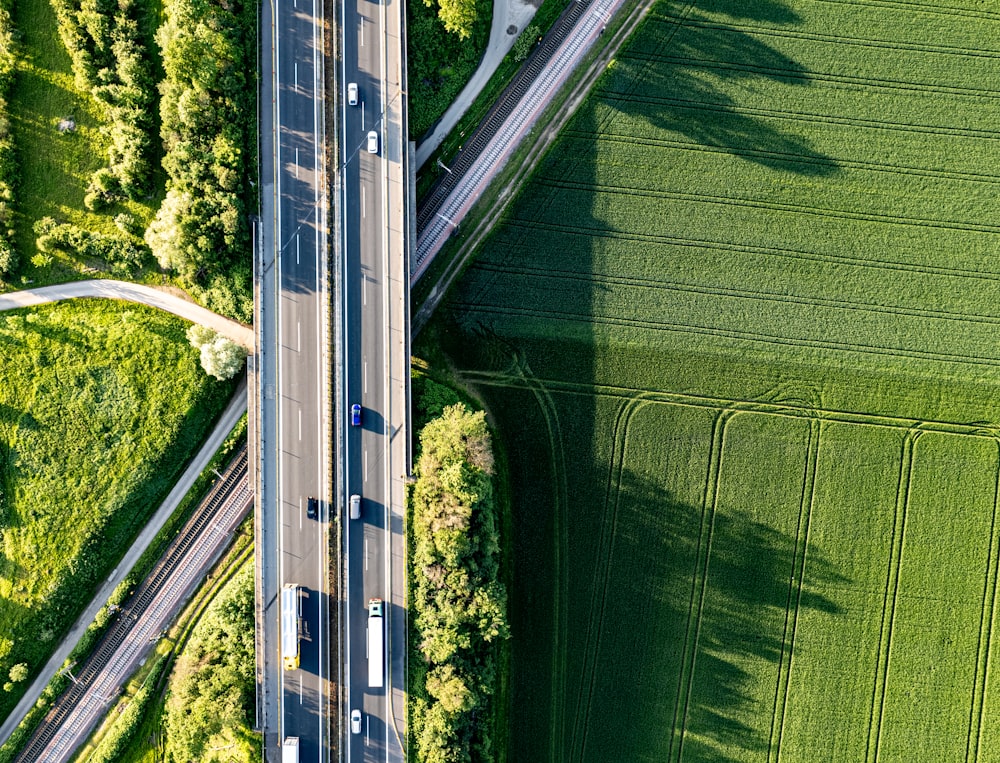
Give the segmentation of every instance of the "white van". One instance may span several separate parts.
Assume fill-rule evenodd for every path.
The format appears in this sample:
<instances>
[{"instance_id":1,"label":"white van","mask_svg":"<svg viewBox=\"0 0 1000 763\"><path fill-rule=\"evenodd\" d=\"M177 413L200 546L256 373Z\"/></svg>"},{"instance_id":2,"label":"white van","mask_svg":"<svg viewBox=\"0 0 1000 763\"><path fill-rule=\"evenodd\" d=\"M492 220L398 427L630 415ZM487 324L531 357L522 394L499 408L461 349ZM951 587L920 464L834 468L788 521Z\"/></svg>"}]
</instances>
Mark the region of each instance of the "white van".
<instances>
[{"instance_id":1,"label":"white van","mask_svg":"<svg viewBox=\"0 0 1000 763\"><path fill-rule=\"evenodd\" d=\"M350 497L350 519L356 519L360 518L361 498L359 494L352 494Z\"/></svg>"}]
</instances>

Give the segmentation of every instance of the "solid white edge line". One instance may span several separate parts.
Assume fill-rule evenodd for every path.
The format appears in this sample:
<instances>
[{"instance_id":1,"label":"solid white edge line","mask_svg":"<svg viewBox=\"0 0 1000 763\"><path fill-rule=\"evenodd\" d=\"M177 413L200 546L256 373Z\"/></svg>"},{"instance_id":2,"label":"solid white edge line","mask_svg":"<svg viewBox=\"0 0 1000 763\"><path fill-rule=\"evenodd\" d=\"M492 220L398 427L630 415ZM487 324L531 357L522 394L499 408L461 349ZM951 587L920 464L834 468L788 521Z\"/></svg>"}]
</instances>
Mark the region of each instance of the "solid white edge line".
<instances>
[{"instance_id":1,"label":"solid white edge line","mask_svg":"<svg viewBox=\"0 0 1000 763\"><path fill-rule=\"evenodd\" d=\"M284 464L281 454L281 393L283 389L282 368L280 361L281 333L281 234L281 184L280 159L281 155L280 76L280 36L277 32L277 20L280 16L279 7L280 0L272 0L272 13L273 60L272 67L274 94L273 151L275 183L275 224L274 239L275 255L276 344L278 356L276 360L275 424L276 428L274 442L277 458L277 470L275 490L278 527L278 562L277 577L279 598L284 579L284 534L281 497L281 487L284 482ZM278 659L279 675L278 698L278 725L279 741L284 738L285 719L284 712L285 672L281 663L280 645L281 639L281 620L279 607L278 616Z\"/></svg>"},{"instance_id":2,"label":"solid white edge line","mask_svg":"<svg viewBox=\"0 0 1000 763\"><path fill-rule=\"evenodd\" d=\"M383 312L383 375L384 382L383 393L384 423L383 434L385 451L383 455L384 477L384 521L383 598L391 609L391 560L392 554L391 535L392 493L391 470L391 443L390 439L392 416L389 378L391 374L391 366L389 362L391 334L389 323L389 303L391 276L389 269L388 232L389 206L389 184L387 150L388 118L387 80L386 76L388 48L386 44L386 3L379 3L382 43L382 54L380 58L380 77L383 84L381 93L382 125L382 149L380 157L383 180L382 194L383 202L381 227L382 231L382 259L384 287ZM384 668L385 681L384 702L385 734L384 742L387 758L390 747L390 729L392 725L391 692L391 629L387 631L384 650L385 663Z\"/></svg>"}]
</instances>

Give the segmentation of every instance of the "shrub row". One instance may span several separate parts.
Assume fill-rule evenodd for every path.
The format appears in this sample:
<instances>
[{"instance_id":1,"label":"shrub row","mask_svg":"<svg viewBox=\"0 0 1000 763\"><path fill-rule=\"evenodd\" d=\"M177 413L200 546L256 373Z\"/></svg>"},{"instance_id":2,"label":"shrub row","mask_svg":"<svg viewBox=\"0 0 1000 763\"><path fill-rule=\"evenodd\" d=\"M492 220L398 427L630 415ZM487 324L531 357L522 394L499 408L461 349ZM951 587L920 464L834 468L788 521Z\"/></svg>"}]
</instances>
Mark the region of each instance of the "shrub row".
<instances>
[{"instance_id":1,"label":"shrub row","mask_svg":"<svg viewBox=\"0 0 1000 763\"><path fill-rule=\"evenodd\" d=\"M177 271L187 286L208 289L201 296L214 308L212 283L237 269L241 258L249 262L247 211L241 194L247 179L247 151L248 121L253 118L251 98L254 83L248 76L247 40L250 34L241 2L216 3L209 0L170 0L165 3L166 20L157 34L166 78L160 85L162 131L165 153L163 164L168 176L166 197L144 236L161 267ZM249 314L249 269L240 271L248 283L226 286L239 292L235 301Z\"/></svg>"},{"instance_id":2,"label":"shrub row","mask_svg":"<svg viewBox=\"0 0 1000 763\"><path fill-rule=\"evenodd\" d=\"M497 679L497 643L508 636L506 616L506 591L499 579L499 541L492 488L493 458L484 412L473 413L461 403L447 407L442 416L427 424L420 435L421 453L411 497L413 524L414 626L425 665L423 695L412 705L418 755L422 763L454 763L492 760L491 701Z\"/></svg>"},{"instance_id":3,"label":"shrub row","mask_svg":"<svg viewBox=\"0 0 1000 763\"><path fill-rule=\"evenodd\" d=\"M141 266L143 261L148 255L148 250L140 239L124 230L119 236L92 232L78 226L66 223L60 224L50 217L45 217L35 222L36 245L43 257L55 252L74 254L86 260L101 260L107 263L111 270L122 275L128 275Z\"/></svg>"},{"instance_id":4,"label":"shrub row","mask_svg":"<svg viewBox=\"0 0 1000 763\"><path fill-rule=\"evenodd\" d=\"M148 53L143 42L138 16L141 9L135 0L51 0L57 17L59 34L70 55L78 89L90 92L104 108L110 125L109 168L95 173L85 198L85 206L95 211L116 200L121 193L134 200L148 191L151 174L151 158L155 92Z\"/></svg>"},{"instance_id":5,"label":"shrub row","mask_svg":"<svg viewBox=\"0 0 1000 763\"><path fill-rule=\"evenodd\" d=\"M201 617L184 649L177 658L171 675L163 719L166 732L166 760L190 761L207 759L220 738L246 739L253 721L255 697L254 577L252 564L245 564ZM226 757L233 760L242 758L234 749Z\"/></svg>"},{"instance_id":6,"label":"shrub row","mask_svg":"<svg viewBox=\"0 0 1000 763\"><path fill-rule=\"evenodd\" d=\"M11 14L12 0L0 0L0 277L10 273L17 267L17 257L13 245L13 231L12 224L16 167L12 131L7 100L14 79L16 58L16 35Z\"/></svg>"},{"instance_id":7,"label":"shrub row","mask_svg":"<svg viewBox=\"0 0 1000 763\"><path fill-rule=\"evenodd\" d=\"M157 685L168 663L168 655L160 655L143 684L114 721L113 726L100 742L88 759L86 763L114 763L119 760L122 754L131 742L145 717L147 707L158 697Z\"/></svg>"}]
</instances>

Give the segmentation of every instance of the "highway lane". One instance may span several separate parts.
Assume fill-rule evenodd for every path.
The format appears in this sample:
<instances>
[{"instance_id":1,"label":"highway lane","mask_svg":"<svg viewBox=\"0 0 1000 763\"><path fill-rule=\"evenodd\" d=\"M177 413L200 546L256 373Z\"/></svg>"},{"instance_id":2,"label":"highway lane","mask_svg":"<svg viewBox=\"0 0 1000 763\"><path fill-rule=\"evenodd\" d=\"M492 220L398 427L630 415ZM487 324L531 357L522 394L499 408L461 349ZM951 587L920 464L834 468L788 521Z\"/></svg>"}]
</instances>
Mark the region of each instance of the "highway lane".
<instances>
[{"instance_id":1,"label":"highway lane","mask_svg":"<svg viewBox=\"0 0 1000 763\"><path fill-rule=\"evenodd\" d=\"M342 106L344 281L345 408L356 402L364 407L364 425L356 429L345 424L347 492L364 495L364 517L347 523L347 582L344 609L345 654L348 706L363 711L361 734L347 734L348 761L403 761L406 620L404 574L403 497L410 461L409 442L408 209L406 195L409 178L406 136L404 6L397 1L344 0L341 85L344 93L351 82L358 84L359 104ZM367 603L372 597L384 600L383 687L368 688ZM378 136L378 154L367 153L366 134L373 129Z\"/></svg>"},{"instance_id":2,"label":"highway lane","mask_svg":"<svg viewBox=\"0 0 1000 763\"><path fill-rule=\"evenodd\" d=\"M297 670L281 671L280 737L299 737L302 761L325 761L329 757L326 719L329 709L328 567L326 524L335 508L330 499L328 467L328 366L325 186L323 175L322 3L318 0L274 0L275 137L275 227L277 302L277 444L280 584L294 583L302 587L300 602L300 666ZM316 520L306 517L308 497L318 497L321 511ZM272 659L279 660L280 643L272 642Z\"/></svg>"},{"instance_id":3,"label":"highway lane","mask_svg":"<svg viewBox=\"0 0 1000 763\"><path fill-rule=\"evenodd\" d=\"M384 49L385 5L367 0L344 0L342 87L351 82L358 84L359 102L355 107L347 104L346 95L342 100L343 159L344 309L344 327L346 408L355 403L362 405L362 425L356 428L345 421L346 493L362 495L362 517L346 523L347 569L345 639L345 673L349 686L348 714L355 707L362 711L362 733L348 736L348 761L386 760L390 730L386 688L368 688L367 603L372 598L388 599L385 569L387 516L385 411L388 368L384 327L386 270L385 213ZM368 153L366 135L374 129L379 137L379 153Z\"/></svg>"}]
</instances>

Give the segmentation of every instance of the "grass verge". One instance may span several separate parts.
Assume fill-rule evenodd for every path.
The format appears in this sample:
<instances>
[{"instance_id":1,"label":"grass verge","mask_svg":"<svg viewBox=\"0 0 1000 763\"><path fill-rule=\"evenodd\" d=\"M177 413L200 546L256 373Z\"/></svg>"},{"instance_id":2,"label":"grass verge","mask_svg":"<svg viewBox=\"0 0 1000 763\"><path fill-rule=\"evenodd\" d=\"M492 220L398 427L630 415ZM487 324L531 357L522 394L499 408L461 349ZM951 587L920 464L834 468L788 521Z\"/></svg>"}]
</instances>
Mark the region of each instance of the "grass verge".
<instances>
[{"instance_id":1,"label":"grass verge","mask_svg":"<svg viewBox=\"0 0 1000 763\"><path fill-rule=\"evenodd\" d=\"M107 575L144 522L167 493L191 454L191 443L200 443L227 401L233 385L207 379L184 335L185 322L150 309L126 303L82 301L9 312L0 317L0 340L7 349L0 371L0 438L2 461L3 562L0 571L0 633L33 635L8 638L3 664L27 663L33 674L91 596L96 583ZM19 686L0 695L0 710L6 715L20 696Z\"/></svg>"}]
</instances>

